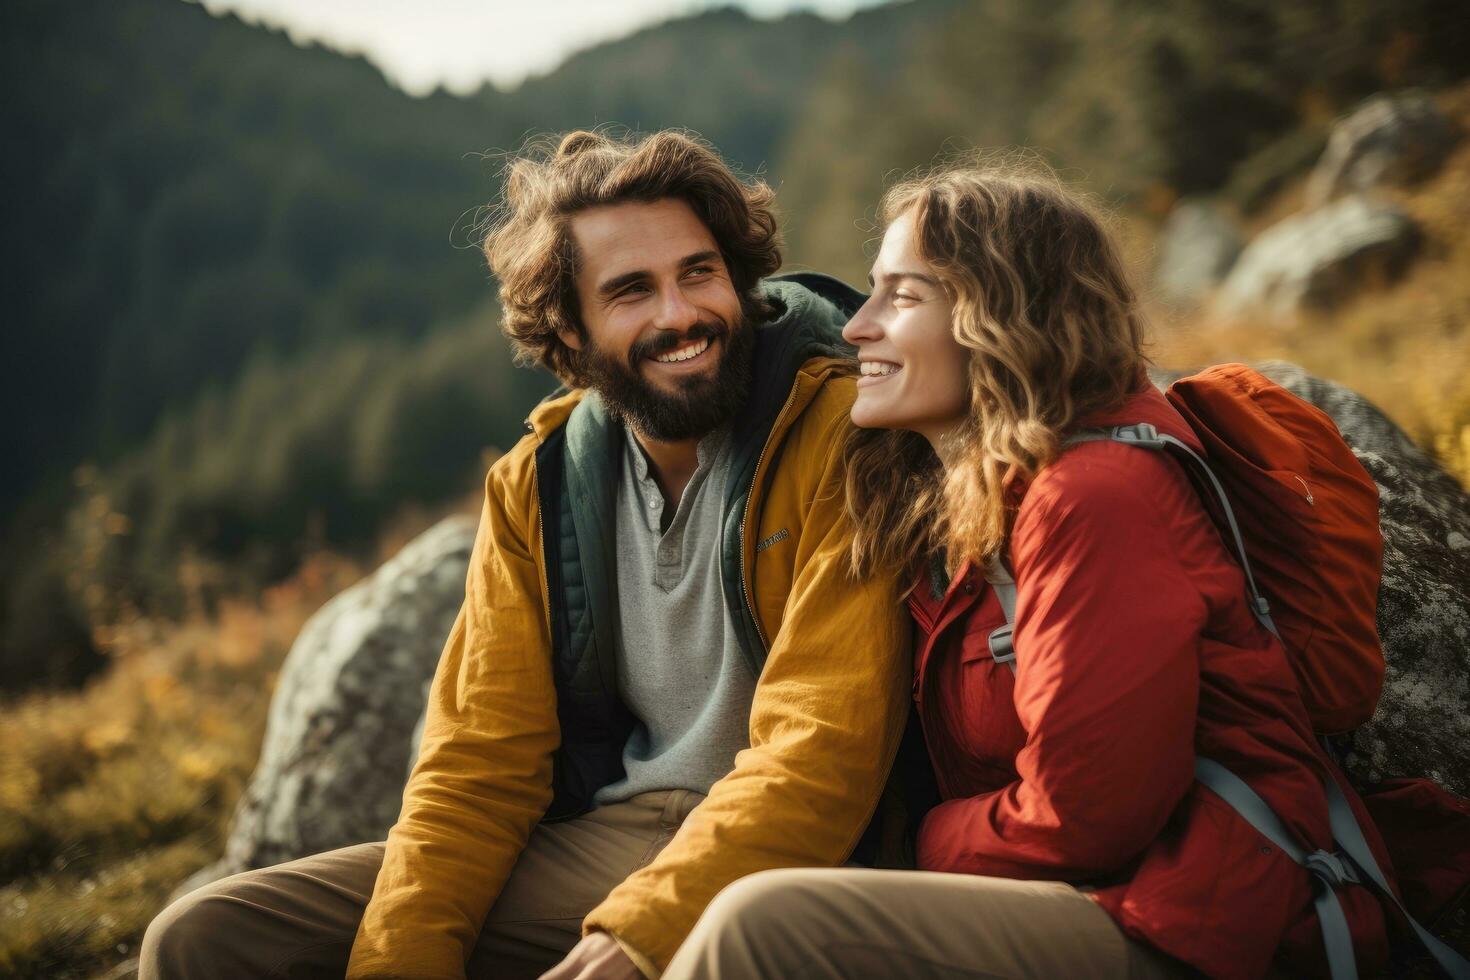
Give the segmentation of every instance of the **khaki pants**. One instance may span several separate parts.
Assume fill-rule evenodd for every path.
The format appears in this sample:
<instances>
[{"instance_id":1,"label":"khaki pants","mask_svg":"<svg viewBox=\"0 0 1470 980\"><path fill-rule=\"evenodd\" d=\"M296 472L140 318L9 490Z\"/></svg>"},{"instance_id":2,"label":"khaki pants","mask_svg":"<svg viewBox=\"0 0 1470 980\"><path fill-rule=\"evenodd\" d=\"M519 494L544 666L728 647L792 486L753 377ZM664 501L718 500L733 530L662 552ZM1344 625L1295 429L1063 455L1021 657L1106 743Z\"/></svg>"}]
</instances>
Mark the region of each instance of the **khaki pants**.
<instances>
[{"instance_id":1,"label":"khaki pants","mask_svg":"<svg viewBox=\"0 0 1470 980\"><path fill-rule=\"evenodd\" d=\"M1148 980L1192 975L1180 964L1124 936L1107 913L1071 885L955 874L839 868L767 871L740 880L717 895L663 976L663 980L714 978L721 980L859 980L863 978L903 978L907 980L974 980L978 978L1109 978Z\"/></svg>"},{"instance_id":2,"label":"khaki pants","mask_svg":"<svg viewBox=\"0 0 1470 980\"><path fill-rule=\"evenodd\" d=\"M313 978L343 975L363 912L370 898L383 859L384 843L370 843L344 848L265 869L237 874L184 896L164 910L147 929L140 954L140 980L160 978ZM487 917L466 969L469 977L536 977L557 963L578 942L583 918L616 886L660 852L703 796L689 790L643 793L626 802L598 808L577 819L537 827Z\"/></svg>"}]
</instances>

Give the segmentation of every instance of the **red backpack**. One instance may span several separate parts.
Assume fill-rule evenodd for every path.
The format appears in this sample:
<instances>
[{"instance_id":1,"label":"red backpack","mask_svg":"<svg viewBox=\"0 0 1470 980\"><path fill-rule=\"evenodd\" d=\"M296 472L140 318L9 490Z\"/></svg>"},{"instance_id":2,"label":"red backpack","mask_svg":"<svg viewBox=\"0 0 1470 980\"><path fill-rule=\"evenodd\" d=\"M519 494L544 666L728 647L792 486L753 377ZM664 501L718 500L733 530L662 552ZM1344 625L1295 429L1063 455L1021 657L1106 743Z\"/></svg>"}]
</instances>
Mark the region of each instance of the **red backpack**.
<instances>
[{"instance_id":1,"label":"red backpack","mask_svg":"<svg viewBox=\"0 0 1470 980\"><path fill-rule=\"evenodd\" d=\"M1242 364L1221 365L1175 382L1164 394L1203 443L1209 463L1195 457L1188 469L1208 489L1202 496L1234 539L1259 615L1281 640L1314 727L1321 733L1343 732L1370 721L1381 692L1385 665L1375 621L1383 552L1376 485L1325 413ZM1470 962L1419 925L1463 894L1470 876L1470 849L1463 834L1470 825L1470 807L1428 779L1402 779L1362 789L1362 797L1390 852L1402 892L1397 896L1375 861L1337 781L1326 780L1336 853L1294 853L1294 841L1255 792L1221 765L1200 758L1195 774L1243 817L1321 879L1316 904L1332 977L1345 978L1356 974L1350 938L1333 907L1333 890L1346 880L1370 885L1403 915L1406 924L1448 976L1470 979Z\"/></svg>"},{"instance_id":2,"label":"red backpack","mask_svg":"<svg viewBox=\"0 0 1470 980\"><path fill-rule=\"evenodd\" d=\"M1229 510L1209 491L1202 495L1226 528L1231 510L1240 532L1233 544L1243 552L1256 589L1269 603L1269 617L1285 648L1314 728L1323 735L1348 731L1371 719L1382 689L1385 665L1375 620L1383 554L1377 487L1327 414L1242 364L1220 365L1175 382L1164 394L1204 444L1210 472L1223 488ZM1198 480L1200 467L1188 467Z\"/></svg>"}]
</instances>

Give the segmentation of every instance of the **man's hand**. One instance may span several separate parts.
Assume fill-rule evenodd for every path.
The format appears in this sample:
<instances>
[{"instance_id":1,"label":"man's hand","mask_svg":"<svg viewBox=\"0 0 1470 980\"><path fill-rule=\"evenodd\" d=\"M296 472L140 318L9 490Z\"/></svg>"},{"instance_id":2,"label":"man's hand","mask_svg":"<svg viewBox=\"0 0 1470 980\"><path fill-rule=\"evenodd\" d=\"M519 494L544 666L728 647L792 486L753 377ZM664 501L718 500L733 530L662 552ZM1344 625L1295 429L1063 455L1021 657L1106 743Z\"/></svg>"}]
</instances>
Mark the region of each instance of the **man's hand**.
<instances>
[{"instance_id":1,"label":"man's hand","mask_svg":"<svg viewBox=\"0 0 1470 980\"><path fill-rule=\"evenodd\" d=\"M581 940L558 965L542 975L541 980L641 980L642 973L612 936L604 932L594 932Z\"/></svg>"}]
</instances>

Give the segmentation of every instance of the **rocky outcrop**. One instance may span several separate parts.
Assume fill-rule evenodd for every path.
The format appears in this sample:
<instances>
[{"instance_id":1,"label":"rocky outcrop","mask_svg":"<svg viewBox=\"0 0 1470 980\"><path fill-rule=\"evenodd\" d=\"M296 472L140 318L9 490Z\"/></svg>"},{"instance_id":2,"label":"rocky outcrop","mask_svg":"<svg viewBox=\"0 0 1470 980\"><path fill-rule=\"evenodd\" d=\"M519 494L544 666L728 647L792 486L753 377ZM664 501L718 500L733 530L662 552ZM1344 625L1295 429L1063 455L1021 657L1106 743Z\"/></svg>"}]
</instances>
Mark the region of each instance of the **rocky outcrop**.
<instances>
[{"instance_id":1,"label":"rocky outcrop","mask_svg":"<svg viewBox=\"0 0 1470 980\"><path fill-rule=\"evenodd\" d=\"M1242 238L1235 226L1217 207L1205 201L1185 201L1174 208L1161 231L1153 282L1161 298L1178 307L1195 303L1224 279L1242 249Z\"/></svg>"},{"instance_id":2,"label":"rocky outcrop","mask_svg":"<svg viewBox=\"0 0 1470 980\"><path fill-rule=\"evenodd\" d=\"M462 600L475 522L467 517L448 518L414 540L370 577L331 600L308 621L285 660L272 703L260 760L234 816L222 861L191 878L182 892L224 875L354 843L382 839L398 815L415 729L425 704L427 687Z\"/></svg>"},{"instance_id":3,"label":"rocky outcrop","mask_svg":"<svg viewBox=\"0 0 1470 980\"><path fill-rule=\"evenodd\" d=\"M1305 206L1314 209L1340 196L1364 191L1383 185L1405 185L1428 176L1436 170L1455 143L1458 135L1451 121L1427 94L1409 91L1400 95L1375 95L1335 125L1325 151L1308 181Z\"/></svg>"},{"instance_id":4,"label":"rocky outcrop","mask_svg":"<svg viewBox=\"0 0 1470 980\"><path fill-rule=\"evenodd\" d=\"M1302 211L1265 229L1242 250L1216 295L1215 311L1228 318L1258 313L1282 316L1308 309L1331 309L1367 285L1383 285L1398 277L1418 252L1423 237L1412 217L1373 191L1421 180L1437 170L1460 136L1456 127L1427 94L1410 92L1373 97L1337 123L1307 184ZM1156 283L1166 300L1176 291L1196 288L1188 272L1178 273L1161 263ZM1168 259L1173 220L1162 237L1161 258ZM1203 259L1193 258L1196 280L1205 278ZM1199 220L1195 214L1182 214L1180 222ZM1166 280L1166 274L1178 280L1177 286Z\"/></svg>"},{"instance_id":5,"label":"rocky outcrop","mask_svg":"<svg viewBox=\"0 0 1470 980\"><path fill-rule=\"evenodd\" d=\"M1470 495L1365 398L1341 386L1310 375L1298 366L1276 362L1258 366L1269 378L1328 413L1380 489L1380 522L1385 544L1383 573L1378 602L1378 626L1388 668L1378 711L1368 724L1337 740L1350 774L1361 784L1393 776L1426 776L1464 797L1470 795L1470 637Z\"/></svg>"},{"instance_id":6,"label":"rocky outcrop","mask_svg":"<svg viewBox=\"0 0 1470 980\"><path fill-rule=\"evenodd\" d=\"M1218 311L1231 317L1259 310L1281 316L1306 308L1329 309L1368 284L1383 284L1399 276L1422 242L1419 229L1408 215L1395 206L1359 195L1344 198L1315 211L1290 217L1264 231L1243 250L1217 296Z\"/></svg>"},{"instance_id":7,"label":"rocky outcrop","mask_svg":"<svg viewBox=\"0 0 1470 980\"><path fill-rule=\"evenodd\" d=\"M235 817L224 860L188 883L186 889L231 872L383 836L398 813L429 680L462 598L474 524L455 518L426 532L370 578L330 602L310 620L287 658L273 703L261 761ZM1470 496L1363 397L1287 363L1260 366L1269 377L1328 412L1380 487L1385 557L1378 623L1388 663L1383 699L1374 720L1344 740L1347 765L1356 780L1370 781L1393 775L1430 776L1462 796L1470 792L1470 632ZM1154 379L1162 385L1176 376L1161 374Z\"/></svg>"}]
</instances>

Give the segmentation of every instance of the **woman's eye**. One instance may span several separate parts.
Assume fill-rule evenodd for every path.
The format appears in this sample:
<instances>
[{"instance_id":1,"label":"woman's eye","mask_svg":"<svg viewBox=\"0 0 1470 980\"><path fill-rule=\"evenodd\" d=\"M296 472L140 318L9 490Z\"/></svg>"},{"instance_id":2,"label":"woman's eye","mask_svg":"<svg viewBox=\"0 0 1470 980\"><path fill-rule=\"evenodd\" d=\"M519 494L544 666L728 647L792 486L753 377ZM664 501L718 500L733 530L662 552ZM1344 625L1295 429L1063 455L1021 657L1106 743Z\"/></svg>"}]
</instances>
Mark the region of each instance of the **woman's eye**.
<instances>
[{"instance_id":1,"label":"woman's eye","mask_svg":"<svg viewBox=\"0 0 1470 980\"><path fill-rule=\"evenodd\" d=\"M899 292L895 294L895 300L901 302L919 302L919 297L910 293L904 292Z\"/></svg>"}]
</instances>

